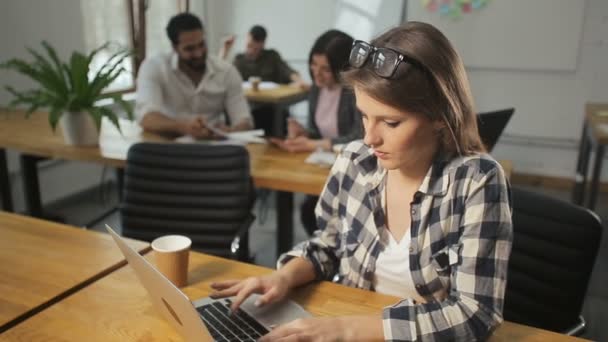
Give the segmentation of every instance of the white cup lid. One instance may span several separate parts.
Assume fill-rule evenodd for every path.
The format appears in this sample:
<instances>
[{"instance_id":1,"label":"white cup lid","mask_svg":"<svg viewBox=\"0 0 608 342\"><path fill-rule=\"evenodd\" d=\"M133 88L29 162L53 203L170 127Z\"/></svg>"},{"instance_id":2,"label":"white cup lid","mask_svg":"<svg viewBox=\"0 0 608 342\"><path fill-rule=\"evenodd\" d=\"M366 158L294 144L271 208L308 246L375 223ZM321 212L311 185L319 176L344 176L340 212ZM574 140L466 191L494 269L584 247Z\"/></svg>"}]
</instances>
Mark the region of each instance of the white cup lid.
<instances>
[{"instance_id":1,"label":"white cup lid","mask_svg":"<svg viewBox=\"0 0 608 342\"><path fill-rule=\"evenodd\" d=\"M152 241L151 245L152 249L158 252L177 252L186 249L190 248L192 243L190 238L180 235L167 235L158 238Z\"/></svg>"}]
</instances>

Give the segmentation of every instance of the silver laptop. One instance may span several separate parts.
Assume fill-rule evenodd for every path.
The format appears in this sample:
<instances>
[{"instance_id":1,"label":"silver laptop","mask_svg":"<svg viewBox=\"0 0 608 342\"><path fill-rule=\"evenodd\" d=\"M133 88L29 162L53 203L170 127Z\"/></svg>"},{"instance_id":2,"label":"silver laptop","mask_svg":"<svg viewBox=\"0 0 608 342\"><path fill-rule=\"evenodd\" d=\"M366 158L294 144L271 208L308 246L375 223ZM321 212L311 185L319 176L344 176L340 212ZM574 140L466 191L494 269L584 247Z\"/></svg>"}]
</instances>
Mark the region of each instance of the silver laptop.
<instances>
[{"instance_id":1,"label":"silver laptop","mask_svg":"<svg viewBox=\"0 0 608 342\"><path fill-rule=\"evenodd\" d=\"M156 308L173 327L183 336L186 341L255 341L268 332L272 326L286 323L298 318L312 316L295 302L287 301L258 308L253 304L259 295L253 295L245 301L237 312L230 314L229 309L231 302L230 298L215 300L208 297L192 302L176 287L142 256L126 244L122 238L110 227L106 225L107 229L128 262L134 270L139 280L146 289Z\"/></svg>"}]
</instances>

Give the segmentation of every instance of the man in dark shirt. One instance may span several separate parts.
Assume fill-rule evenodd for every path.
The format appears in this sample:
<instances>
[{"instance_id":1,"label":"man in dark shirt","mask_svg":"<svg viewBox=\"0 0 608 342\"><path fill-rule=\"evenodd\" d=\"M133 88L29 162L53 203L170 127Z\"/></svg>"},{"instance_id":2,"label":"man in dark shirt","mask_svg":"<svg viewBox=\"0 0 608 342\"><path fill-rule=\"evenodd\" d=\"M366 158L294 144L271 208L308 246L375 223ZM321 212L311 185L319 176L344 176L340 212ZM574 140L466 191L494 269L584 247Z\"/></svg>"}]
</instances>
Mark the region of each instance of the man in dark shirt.
<instances>
[{"instance_id":1,"label":"man in dark shirt","mask_svg":"<svg viewBox=\"0 0 608 342\"><path fill-rule=\"evenodd\" d=\"M244 53L237 54L234 59L233 63L245 81L253 76L260 77L262 81L268 81L283 84L291 83L308 89L309 85L303 81L299 74L294 70L284 61L276 50L272 49L265 49L265 44L267 33L263 26L255 25L250 30L247 37L246 48ZM219 57L226 58L234 42L234 36L227 38L224 42Z\"/></svg>"},{"instance_id":2,"label":"man in dark shirt","mask_svg":"<svg viewBox=\"0 0 608 342\"><path fill-rule=\"evenodd\" d=\"M306 89L310 88L310 84L306 83L297 72L290 67L281 57L277 51L272 49L265 49L265 43L267 35L265 28L259 25L255 25L250 30L247 36L246 47L245 52L237 55L234 59L233 64L239 72L244 80L248 80L252 76L261 78L261 81L275 82L281 84L289 84ZM274 134L273 127L273 115L275 111L274 105L260 105L252 107L252 115L254 119L255 127L264 129L266 135L270 135ZM218 56L222 59L226 59L234 43L235 37L231 36L224 39ZM289 116L288 110L283 110L282 114L284 118Z\"/></svg>"}]
</instances>

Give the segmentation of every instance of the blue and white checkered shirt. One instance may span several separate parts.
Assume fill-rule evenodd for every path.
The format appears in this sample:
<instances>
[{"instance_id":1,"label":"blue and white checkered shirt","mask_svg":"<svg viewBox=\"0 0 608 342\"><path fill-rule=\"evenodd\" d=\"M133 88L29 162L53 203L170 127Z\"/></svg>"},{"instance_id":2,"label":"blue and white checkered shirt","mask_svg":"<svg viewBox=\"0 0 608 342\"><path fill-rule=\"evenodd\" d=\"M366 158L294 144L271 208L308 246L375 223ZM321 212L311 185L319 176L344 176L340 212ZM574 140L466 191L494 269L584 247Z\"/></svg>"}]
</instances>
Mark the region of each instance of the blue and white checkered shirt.
<instances>
[{"instance_id":1,"label":"blue and white checkered shirt","mask_svg":"<svg viewBox=\"0 0 608 342\"><path fill-rule=\"evenodd\" d=\"M441 341L448 340L469 341L486 339L501 322L508 264L512 241L510 190L501 165L485 153L449 159L436 158L411 202L411 239L409 265L415 288L427 303L418 303L409 297L383 310L384 338L390 341ZM386 228L382 196L385 186L386 170L381 167L370 149L359 141L349 143L340 155L334 165L316 208L318 231L316 236L281 257L279 261L280 266L294 256L300 256L312 261L318 279L331 280L337 275L342 284L359 288L373 290L373 276L378 255L384 248L379 232Z\"/></svg>"}]
</instances>

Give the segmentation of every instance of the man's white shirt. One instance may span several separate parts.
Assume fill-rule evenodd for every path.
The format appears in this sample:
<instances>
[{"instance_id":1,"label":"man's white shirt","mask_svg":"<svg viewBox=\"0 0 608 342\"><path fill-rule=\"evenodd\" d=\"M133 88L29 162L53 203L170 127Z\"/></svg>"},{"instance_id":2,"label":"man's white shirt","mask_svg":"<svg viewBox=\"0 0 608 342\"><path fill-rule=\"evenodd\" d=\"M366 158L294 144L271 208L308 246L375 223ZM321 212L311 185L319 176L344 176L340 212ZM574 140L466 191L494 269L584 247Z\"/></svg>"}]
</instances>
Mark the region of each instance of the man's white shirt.
<instances>
[{"instance_id":1,"label":"man's white shirt","mask_svg":"<svg viewBox=\"0 0 608 342\"><path fill-rule=\"evenodd\" d=\"M162 54L146 59L140 68L137 80L136 103L135 114L139 122L145 114L151 112L159 112L171 118L190 115L203 115L209 124L225 123L224 114L225 112L232 125L237 124L245 120L251 121L250 110L242 88L242 78L234 66L211 55L207 55L206 70L202 79L196 86L178 66L178 56L174 52L167 54Z\"/></svg>"}]
</instances>

